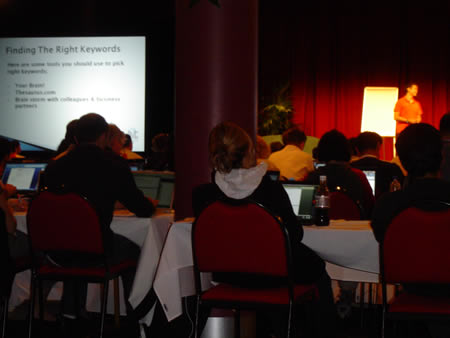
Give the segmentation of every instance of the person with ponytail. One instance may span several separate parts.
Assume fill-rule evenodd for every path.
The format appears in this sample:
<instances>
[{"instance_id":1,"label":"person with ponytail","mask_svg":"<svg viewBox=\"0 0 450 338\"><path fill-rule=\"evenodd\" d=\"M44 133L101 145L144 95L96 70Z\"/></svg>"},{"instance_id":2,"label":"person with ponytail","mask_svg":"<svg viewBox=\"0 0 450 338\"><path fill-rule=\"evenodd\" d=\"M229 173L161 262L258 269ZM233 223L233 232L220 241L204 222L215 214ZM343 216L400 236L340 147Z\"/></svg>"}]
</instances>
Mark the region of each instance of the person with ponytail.
<instances>
[{"instance_id":1,"label":"person with ponytail","mask_svg":"<svg viewBox=\"0 0 450 338\"><path fill-rule=\"evenodd\" d=\"M293 211L289 198L287 194L279 181L272 181L267 174L267 162L257 163L255 147L251 138L241 127L231 122L223 122L213 128L209 136L209 159L212 170L212 183L203 184L193 188L193 210L196 217L211 203L218 200L240 200L248 198L263 205L282 220L287 229L291 243L292 253L295 268L294 279L296 283L316 283L319 293L319 299L316 311L317 324L318 337L332 337L335 326L336 313L334 305L330 278L325 269L325 263L315 252L301 242L303 237L303 228ZM280 284L279 280L273 279L269 280L267 276L242 274L227 274L213 274L214 281L249 287L275 286Z\"/></svg>"}]
</instances>

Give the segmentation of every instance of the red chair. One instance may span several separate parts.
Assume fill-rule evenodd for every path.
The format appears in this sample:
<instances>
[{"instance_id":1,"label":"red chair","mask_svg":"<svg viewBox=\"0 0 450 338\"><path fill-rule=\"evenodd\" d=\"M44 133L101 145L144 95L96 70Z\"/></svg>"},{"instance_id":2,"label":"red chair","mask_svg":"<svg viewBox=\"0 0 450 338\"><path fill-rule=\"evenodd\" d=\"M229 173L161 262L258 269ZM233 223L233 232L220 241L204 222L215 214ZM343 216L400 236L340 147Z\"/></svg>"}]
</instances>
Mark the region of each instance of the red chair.
<instances>
[{"instance_id":1,"label":"red chair","mask_svg":"<svg viewBox=\"0 0 450 338\"><path fill-rule=\"evenodd\" d=\"M101 283L103 287L101 309L100 338L103 335L109 280L118 278L122 274L136 266L136 262L132 260L123 261L117 264L109 264L104 248L103 237L97 213L88 201L79 195L73 193L59 194L43 191L31 202L27 215L28 236L29 234L33 261L32 280L30 294L29 336L31 336L36 281L39 285L43 280L63 281L74 280L93 283ZM54 264L48 259L38 259L43 253L49 256L63 253L68 254L77 263L66 266L61 263ZM43 304L42 294L39 302ZM40 306L41 311L40 315L42 320L42 306ZM94 267L92 261L96 262Z\"/></svg>"},{"instance_id":2,"label":"red chair","mask_svg":"<svg viewBox=\"0 0 450 338\"><path fill-rule=\"evenodd\" d=\"M233 205L218 201L211 204L203 211L193 224L192 237L193 256L197 299L197 306L195 328L195 337L198 337L198 320L200 307L237 309L244 308L253 308L261 306L279 306L288 308L287 333L288 338L292 330L294 304L314 300L317 295L316 285L293 284L293 265L288 235L285 228L276 217L263 207L255 203L245 202ZM226 284L220 284L202 293L200 272L225 273L239 273L265 276L278 277L284 281L283 286L250 288Z\"/></svg>"},{"instance_id":3,"label":"red chair","mask_svg":"<svg viewBox=\"0 0 450 338\"><path fill-rule=\"evenodd\" d=\"M329 219L359 220L364 218L364 212L361 203L352 199L344 190L338 190L330 192L330 202Z\"/></svg>"},{"instance_id":4,"label":"red chair","mask_svg":"<svg viewBox=\"0 0 450 338\"><path fill-rule=\"evenodd\" d=\"M430 206L425 210L415 207L411 207L403 211L393 219L386 232L383 243L380 247L380 261L383 302L383 315L382 332L384 337L386 319L397 320L417 320L440 319L450 321L450 297L433 297L414 294L405 291L394 297L388 305L387 301L386 284L412 284L421 285L425 288L433 288L437 284L450 285L450 247L448 243L450 236L450 205L442 202L430 202Z\"/></svg>"},{"instance_id":5,"label":"red chair","mask_svg":"<svg viewBox=\"0 0 450 338\"><path fill-rule=\"evenodd\" d=\"M2 210L0 210L0 251L1 249L0 258L0 265L2 268L2 275L0 279L0 293L3 313L2 314L2 338L6 336L7 323L8 315L9 299L12 285L15 274L31 268L31 261L29 256L20 257L19 259L15 260L10 255L8 240L8 235L6 229L4 214Z\"/></svg>"}]
</instances>

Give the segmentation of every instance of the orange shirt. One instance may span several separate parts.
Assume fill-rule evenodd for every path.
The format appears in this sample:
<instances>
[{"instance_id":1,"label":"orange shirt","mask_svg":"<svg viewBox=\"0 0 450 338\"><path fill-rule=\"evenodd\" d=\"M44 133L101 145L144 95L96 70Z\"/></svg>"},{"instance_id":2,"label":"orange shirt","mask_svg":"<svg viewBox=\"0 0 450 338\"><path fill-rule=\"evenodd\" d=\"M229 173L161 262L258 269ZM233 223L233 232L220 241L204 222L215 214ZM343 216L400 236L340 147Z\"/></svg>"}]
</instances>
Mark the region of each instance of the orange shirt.
<instances>
[{"instance_id":1,"label":"orange shirt","mask_svg":"<svg viewBox=\"0 0 450 338\"><path fill-rule=\"evenodd\" d=\"M394 111L399 113L401 117L403 117L409 120L414 120L418 118L418 116L422 115L423 113L421 106L419 102L413 99L412 103L406 99L406 95L398 100L395 106ZM409 123L397 121L396 124L396 136L407 127Z\"/></svg>"}]
</instances>

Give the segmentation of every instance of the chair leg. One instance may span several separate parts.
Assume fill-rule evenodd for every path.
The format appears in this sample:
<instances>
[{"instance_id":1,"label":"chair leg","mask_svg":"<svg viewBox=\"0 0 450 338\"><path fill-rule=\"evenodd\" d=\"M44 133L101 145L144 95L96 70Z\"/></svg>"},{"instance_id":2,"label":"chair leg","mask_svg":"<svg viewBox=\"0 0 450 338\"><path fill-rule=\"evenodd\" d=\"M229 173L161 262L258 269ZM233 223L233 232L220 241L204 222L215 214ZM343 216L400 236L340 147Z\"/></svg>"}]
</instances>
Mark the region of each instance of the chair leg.
<instances>
[{"instance_id":1,"label":"chair leg","mask_svg":"<svg viewBox=\"0 0 450 338\"><path fill-rule=\"evenodd\" d=\"M36 281L34 277L31 278L30 293L29 311L28 316L28 338L31 338L32 336L32 325L34 317L35 294L35 283Z\"/></svg>"},{"instance_id":2,"label":"chair leg","mask_svg":"<svg viewBox=\"0 0 450 338\"><path fill-rule=\"evenodd\" d=\"M239 309L235 309L234 314L234 337L236 338L240 338L240 316L241 314Z\"/></svg>"},{"instance_id":3,"label":"chair leg","mask_svg":"<svg viewBox=\"0 0 450 338\"><path fill-rule=\"evenodd\" d=\"M42 280L40 280L38 281L38 285L39 309L39 317L40 321L43 321L44 319L44 304L43 293L43 289L42 284L43 286Z\"/></svg>"},{"instance_id":4,"label":"chair leg","mask_svg":"<svg viewBox=\"0 0 450 338\"><path fill-rule=\"evenodd\" d=\"M2 338L5 338L6 336L6 332L8 315L9 299L6 295L3 301L3 305L2 324Z\"/></svg>"},{"instance_id":5,"label":"chair leg","mask_svg":"<svg viewBox=\"0 0 450 338\"><path fill-rule=\"evenodd\" d=\"M109 285L109 281L105 281L103 284L102 298L101 301L101 319L100 336L98 337L102 338L103 336L104 325L106 313L106 308L108 295Z\"/></svg>"},{"instance_id":6,"label":"chair leg","mask_svg":"<svg viewBox=\"0 0 450 338\"><path fill-rule=\"evenodd\" d=\"M199 327L198 329L199 323L199 317L200 313L199 309L200 305L200 295L197 295L196 300L195 318L194 329L194 338L198 338L198 333Z\"/></svg>"},{"instance_id":7,"label":"chair leg","mask_svg":"<svg viewBox=\"0 0 450 338\"><path fill-rule=\"evenodd\" d=\"M364 305L365 297L365 284L366 283L362 282L360 284L360 308L361 314L360 321L360 327L363 328L364 326L364 309L365 303Z\"/></svg>"},{"instance_id":8,"label":"chair leg","mask_svg":"<svg viewBox=\"0 0 450 338\"><path fill-rule=\"evenodd\" d=\"M116 328L120 328L120 302L119 283L119 277L115 277L113 281L114 293L114 316L115 326Z\"/></svg>"},{"instance_id":9,"label":"chair leg","mask_svg":"<svg viewBox=\"0 0 450 338\"><path fill-rule=\"evenodd\" d=\"M288 338L291 337L291 332L293 325L292 320L293 322L293 304L290 300L288 311L288 321L286 337Z\"/></svg>"}]
</instances>

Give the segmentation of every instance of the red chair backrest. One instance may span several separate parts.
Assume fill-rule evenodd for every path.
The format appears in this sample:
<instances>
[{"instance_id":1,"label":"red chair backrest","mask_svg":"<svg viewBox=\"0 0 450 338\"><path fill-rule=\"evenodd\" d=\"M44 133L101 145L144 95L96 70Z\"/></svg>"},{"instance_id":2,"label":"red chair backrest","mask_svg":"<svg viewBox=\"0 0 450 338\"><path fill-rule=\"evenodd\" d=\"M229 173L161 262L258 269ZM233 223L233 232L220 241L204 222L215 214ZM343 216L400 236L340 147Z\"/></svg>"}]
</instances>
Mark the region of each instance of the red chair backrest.
<instances>
[{"instance_id":1,"label":"red chair backrest","mask_svg":"<svg viewBox=\"0 0 450 338\"><path fill-rule=\"evenodd\" d=\"M88 201L79 195L74 193L58 194L47 191L43 191L31 203L27 215L27 225L33 251L69 251L96 254L104 254L102 234L98 216L95 210Z\"/></svg>"},{"instance_id":2,"label":"red chair backrest","mask_svg":"<svg viewBox=\"0 0 450 338\"><path fill-rule=\"evenodd\" d=\"M450 209L439 211L425 211L414 207L410 207L399 214L393 219L386 232L382 246L382 268L384 265L384 280L388 283L450 283Z\"/></svg>"},{"instance_id":3,"label":"red chair backrest","mask_svg":"<svg viewBox=\"0 0 450 338\"><path fill-rule=\"evenodd\" d=\"M230 205L219 201L213 203L203 210L193 225L193 243L194 261L200 272L234 272L249 273L279 276L288 276L286 243L287 233L284 228L272 214L259 205L252 203L240 205Z\"/></svg>"},{"instance_id":4,"label":"red chair backrest","mask_svg":"<svg viewBox=\"0 0 450 338\"><path fill-rule=\"evenodd\" d=\"M349 197L347 193L340 191L334 191L330 193L330 203L329 218L332 219L358 220L362 219L361 218L361 209L353 199Z\"/></svg>"}]
</instances>

